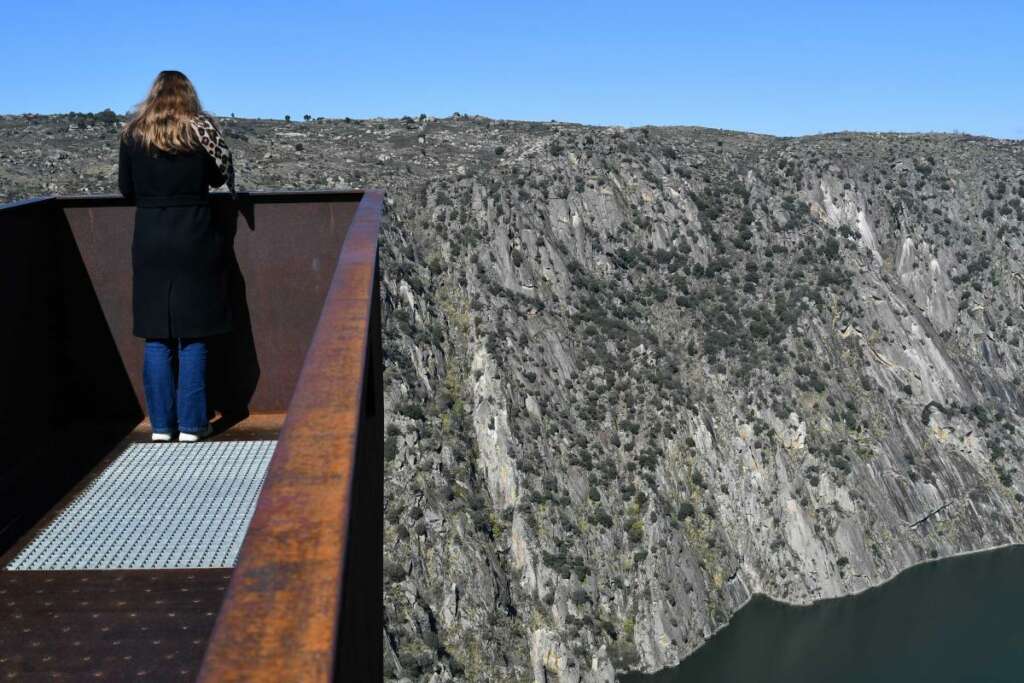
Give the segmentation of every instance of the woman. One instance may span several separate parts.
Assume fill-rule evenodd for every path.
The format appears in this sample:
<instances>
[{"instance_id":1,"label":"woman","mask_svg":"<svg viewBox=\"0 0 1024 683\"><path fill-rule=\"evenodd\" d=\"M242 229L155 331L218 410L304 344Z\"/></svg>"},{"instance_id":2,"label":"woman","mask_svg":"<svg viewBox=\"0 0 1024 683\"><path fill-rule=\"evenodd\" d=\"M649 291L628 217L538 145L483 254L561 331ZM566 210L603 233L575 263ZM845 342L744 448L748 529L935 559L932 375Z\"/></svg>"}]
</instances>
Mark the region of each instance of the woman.
<instances>
[{"instance_id":1,"label":"woman","mask_svg":"<svg viewBox=\"0 0 1024 683\"><path fill-rule=\"evenodd\" d=\"M211 433L207 411L205 378L208 337L231 330L227 290L227 245L224 236L212 225L208 189L227 183L234 196L232 157L211 116L202 110L195 89L187 77L178 71L162 71L120 135L119 192L136 203L132 256L133 280L133 335L146 339L142 377L153 441L170 441L176 430L180 441L198 441ZM173 369L174 356L178 358L177 390Z\"/></svg>"}]
</instances>

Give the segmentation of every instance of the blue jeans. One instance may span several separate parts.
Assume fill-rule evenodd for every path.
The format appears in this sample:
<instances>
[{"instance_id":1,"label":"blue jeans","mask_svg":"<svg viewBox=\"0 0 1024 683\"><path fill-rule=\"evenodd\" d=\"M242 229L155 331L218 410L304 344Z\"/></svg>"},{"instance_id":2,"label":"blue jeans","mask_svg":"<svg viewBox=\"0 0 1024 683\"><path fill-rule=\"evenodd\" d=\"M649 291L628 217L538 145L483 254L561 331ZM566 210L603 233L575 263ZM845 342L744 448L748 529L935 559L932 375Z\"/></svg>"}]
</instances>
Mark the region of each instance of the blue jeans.
<instances>
[{"instance_id":1,"label":"blue jeans","mask_svg":"<svg viewBox=\"0 0 1024 683\"><path fill-rule=\"evenodd\" d=\"M205 378L207 347L203 339L146 339L144 352L143 381L147 408L153 432L171 434L177 429L185 433L197 434L203 431L208 424ZM178 356L178 375L176 389L173 368L173 362L176 351Z\"/></svg>"}]
</instances>

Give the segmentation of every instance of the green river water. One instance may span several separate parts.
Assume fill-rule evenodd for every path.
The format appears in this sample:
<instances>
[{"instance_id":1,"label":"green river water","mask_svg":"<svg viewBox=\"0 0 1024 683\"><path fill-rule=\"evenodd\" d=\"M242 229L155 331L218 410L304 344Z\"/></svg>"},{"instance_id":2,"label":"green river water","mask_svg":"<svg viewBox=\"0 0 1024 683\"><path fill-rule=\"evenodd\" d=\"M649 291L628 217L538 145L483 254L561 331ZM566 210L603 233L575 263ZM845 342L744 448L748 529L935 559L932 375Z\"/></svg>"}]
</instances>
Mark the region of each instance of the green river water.
<instances>
[{"instance_id":1,"label":"green river water","mask_svg":"<svg viewBox=\"0 0 1024 683\"><path fill-rule=\"evenodd\" d=\"M630 674L620 677L625 683L782 682L805 683L832 682L1024 683L1024 546L1015 546L951 558L914 566L887 583L853 596L828 600L804 607L786 605L757 595L732 618L729 624L678 666L651 675Z\"/></svg>"}]
</instances>

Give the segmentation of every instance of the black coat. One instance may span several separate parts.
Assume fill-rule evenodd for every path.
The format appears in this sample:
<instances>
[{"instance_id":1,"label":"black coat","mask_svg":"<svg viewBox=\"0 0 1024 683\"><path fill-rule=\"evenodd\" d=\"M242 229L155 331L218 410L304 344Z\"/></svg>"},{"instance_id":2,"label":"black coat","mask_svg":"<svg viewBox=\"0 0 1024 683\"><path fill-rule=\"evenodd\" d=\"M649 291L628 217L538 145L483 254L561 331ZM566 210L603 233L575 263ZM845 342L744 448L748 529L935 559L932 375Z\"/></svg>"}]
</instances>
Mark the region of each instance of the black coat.
<instances>
[{"instance_id":1,"label":"black coat","mask_svg":"<svg viewBox=\"0 0 1024 683\"><path fill-rule=\"evenodd\" d=\"M212 158L202 148L184 154L148 153L135 141L125 142L122 138L119 154L119 189L124 196L135 201L136 209L132 248L133 288L133 335L146 338L204 337L230 331L231 320L227 288L228 243L226 236L212 223L208 188L222 185L225 181Z\"/></svg>"}]
</instances>

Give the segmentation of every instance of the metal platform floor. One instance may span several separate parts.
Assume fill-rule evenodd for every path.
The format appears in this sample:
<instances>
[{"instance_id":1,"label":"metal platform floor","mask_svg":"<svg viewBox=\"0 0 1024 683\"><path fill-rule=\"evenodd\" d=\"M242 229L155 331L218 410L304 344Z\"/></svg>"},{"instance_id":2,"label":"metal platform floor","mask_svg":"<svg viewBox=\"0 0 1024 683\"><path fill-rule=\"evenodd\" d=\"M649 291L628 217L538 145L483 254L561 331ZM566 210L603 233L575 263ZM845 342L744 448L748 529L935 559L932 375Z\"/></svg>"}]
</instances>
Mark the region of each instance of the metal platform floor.
<instances>
[{"instance_id":1,"label":"metal platform floor","mask_svg":"<svg viewBox=\"0 0 1024 683\"><path fill-rule=\"evenodd\" d=\"M132 443L6 565L7 570L161 569L172 568L228 568L234 565L257 499L276 441L206 441L194 443Z\"/></svg>"},{"instance_id":2,"label":"metal platform floor","mask_svg":"<svg viewBox=\"0 0 1024 683\"><path fill-rule=\"evenodd\" d=\"M0 558L0 681L150 680L155 681L194 680L230 580L233 564L285 415L265 412L234 422L214 423L215 435L197 444L151 443L148 423L142 422L55 507ZM148 568L70 569L87 565L112 567L133 561ZM220 568L155 568L175 564L197 564L208 560Z\"/></svg>"}]
</instances>

